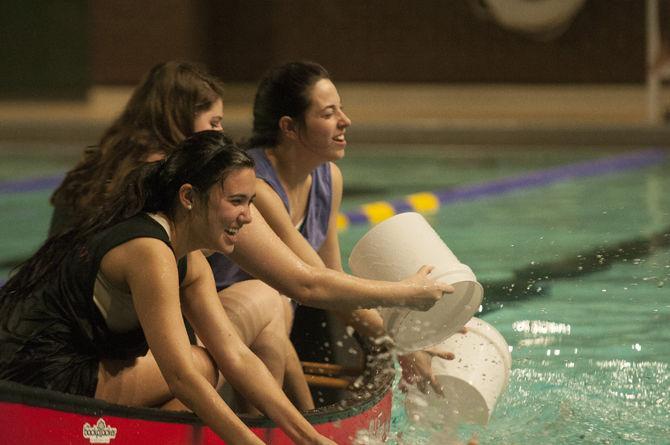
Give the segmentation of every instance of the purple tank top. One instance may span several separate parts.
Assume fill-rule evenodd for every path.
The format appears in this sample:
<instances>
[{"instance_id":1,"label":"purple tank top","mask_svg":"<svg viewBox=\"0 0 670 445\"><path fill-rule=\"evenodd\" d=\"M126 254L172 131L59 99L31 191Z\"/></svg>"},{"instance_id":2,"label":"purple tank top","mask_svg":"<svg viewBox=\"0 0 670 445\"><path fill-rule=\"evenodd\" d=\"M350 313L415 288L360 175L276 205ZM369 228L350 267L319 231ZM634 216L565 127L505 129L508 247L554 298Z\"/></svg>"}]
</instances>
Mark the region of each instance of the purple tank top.
<instances>
[{"instance_id":1,"label":"purple tank top","mask_svg":"<svg viewBox=\"0 0 670 445\"><path fill-rule=\"evenodd\" d=\"M299 230L302 235L317 252L320 248L326 237L332 204L332 189L330 163L319 165L312 173L312 183L309 195L305 216ZM222 254L216 253L207 258L213 271L218 291L237 282L254 278L242 270L233 262ZM256 176L266 182L276 192L283 202L288 212L290 209L287 195L263 148L256 148L246 151L255 161L255 168Z\"/></svg>"}]
</instances>

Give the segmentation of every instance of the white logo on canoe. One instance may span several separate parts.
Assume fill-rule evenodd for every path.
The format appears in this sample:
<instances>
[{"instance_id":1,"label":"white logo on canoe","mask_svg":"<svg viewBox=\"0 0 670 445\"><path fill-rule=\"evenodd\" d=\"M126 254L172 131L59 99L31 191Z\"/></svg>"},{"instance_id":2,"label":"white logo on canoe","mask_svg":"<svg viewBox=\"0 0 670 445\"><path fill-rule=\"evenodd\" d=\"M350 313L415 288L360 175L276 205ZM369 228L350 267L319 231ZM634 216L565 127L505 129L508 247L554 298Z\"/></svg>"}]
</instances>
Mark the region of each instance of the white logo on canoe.
<instances>
[{"instance_id":1,"label":"white logo on canoe","mask_svg":"<svg viewBox=\"0 0 670 445\"><path fill-rule=\"evenodd\" d=\"M117 433L117 428L112 427L107 425L104 419L100 418L93 426L86 422L83 427L83 438L88 439L91 444L109 444L111 440L115 438Z\"/></svg>"}]
</instances>

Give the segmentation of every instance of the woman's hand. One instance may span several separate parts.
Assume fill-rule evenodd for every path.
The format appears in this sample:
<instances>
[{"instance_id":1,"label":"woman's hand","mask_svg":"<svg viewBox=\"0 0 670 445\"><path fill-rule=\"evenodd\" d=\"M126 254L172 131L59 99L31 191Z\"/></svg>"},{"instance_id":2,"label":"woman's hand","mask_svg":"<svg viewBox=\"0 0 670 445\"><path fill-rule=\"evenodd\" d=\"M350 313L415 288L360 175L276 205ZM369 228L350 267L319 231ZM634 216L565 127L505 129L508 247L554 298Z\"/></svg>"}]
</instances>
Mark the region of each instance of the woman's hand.
<instances>
[{"instance_id":1,"label":"woman's hand","mask_svg":"<svg viewBox=\"0 0 670 445\"><path fill-rule=\"evenodd\" d=\"M455 289L451 285L437 281L428 277L434 266L428 266L424 265L413 275L402 281L415 287L417 291L414 295L406 300L404 306L417 310L424 311L429 309L442 297L444 293L453 293Z\"/></svg>"},{"instance_id":2,"label":"woman's hand","mask_svg":"<svg viewBox=\"0 0 670 445\"><path fill-rule=\"evenodd\" d=\"M402 379L400 383L401 390L405 391L408 385L415 384L420 391L425 394L428 390L428 383L434 392L441 396L444 395L442 386L440 385L432 371L431 363L432 357L436 356L446 360L454 360L454 354L450 352L440 351L433 349L428 349L399 356L399 360L402 370Z\"/></svg>"},{"instance_id":3,"label":"woman's hand","mask_svg":"<svg viewBox=\"0 0 670 445\"><path fill-rule=\"evenodd\" d=\"M400 384L400 389L404 391L411 384L416 384L417 388L423 393L427 393L427 384L430 384L434 391L443 397L443 389L432 372L432 357L439 357L445 360L453 360L455 357L453 353L433 348L429 348L424 350L398 356L402 371L402 378ZM467 328L463 327L457 332L464 335L468 332Z\"/></svg>"}]
</instances>

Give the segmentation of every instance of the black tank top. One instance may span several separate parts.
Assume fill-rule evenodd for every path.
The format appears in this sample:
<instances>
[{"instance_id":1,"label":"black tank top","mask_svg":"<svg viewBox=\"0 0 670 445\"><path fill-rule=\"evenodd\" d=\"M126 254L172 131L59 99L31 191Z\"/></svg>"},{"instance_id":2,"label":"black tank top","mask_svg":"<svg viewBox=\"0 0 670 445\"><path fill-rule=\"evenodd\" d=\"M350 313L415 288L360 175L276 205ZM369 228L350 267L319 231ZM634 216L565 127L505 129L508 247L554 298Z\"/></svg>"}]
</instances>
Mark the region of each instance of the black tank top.
<instances>
[{"instance_id":1,"label":"black tank top","mask_svg":"<svg viewBox=\"0 0 670 445\"><path fill-rule=\"evenodd\" d=\"M93 289L102 259L111 249L136 238L147 237L159 239L170 245L168 235L160 224L145 214L138 214L95 235L80 249L72 249L60 265L54 277L36 288L30 295L7 295L0 290L0 354L0 378L8 379L38 386L51 387L61 391L84 394L94 390L98 362L102 359L129 359L145 355L149 348L141 327L122 334L110 330L93 300ZM185 277L187 266L185 257L178 261L180 284ZM73 363L81 363L87 371L74 369Z\"/></svg>"}]
</instances>

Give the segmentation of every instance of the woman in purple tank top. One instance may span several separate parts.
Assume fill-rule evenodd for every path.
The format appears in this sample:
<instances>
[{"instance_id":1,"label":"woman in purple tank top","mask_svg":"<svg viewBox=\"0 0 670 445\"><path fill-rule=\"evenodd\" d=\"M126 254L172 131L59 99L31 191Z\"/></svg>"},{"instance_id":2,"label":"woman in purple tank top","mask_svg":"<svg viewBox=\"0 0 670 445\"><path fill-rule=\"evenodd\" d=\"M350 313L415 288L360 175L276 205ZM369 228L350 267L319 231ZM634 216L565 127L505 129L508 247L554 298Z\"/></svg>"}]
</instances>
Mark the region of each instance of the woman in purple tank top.
<instances>
[{"instance_id":1,"label":"woman in purple tank top","mask_svg":"<svg viewBox=\"0 0 670 445\"><path fill-rule=\"evenodd\" d=\"M342 197L343 183L341 172L333 162L343 157L347 143L345 135L351 121L344 112L338 91L324 68L313 62L292 62L273 69L262 79L255 98L253 132L249 152L256 162L257 183L255 205L265 220L279 237L298 257L311 266L343 271L336 223ZM375 309L355 309L341 301L313 301L309 299L300 304L334 310L348 324L354 327L358 333L369 338L378 338L385 335L381 318ZM442 392L430 368L431 356L436 354L448 359L454 356L431 352L419 352L400 357L405 380L424 389L430 383L435 391ZM243 272L219 263L215 259L212 263L219 286L226 286L220 281L228 279L235 281L249 279ZM291 380L291 371L287 369L286 379ZM375 307L359 303L358 307ZM287 320L293 312L287 309Z\"/></svg>"}]
</instances>

